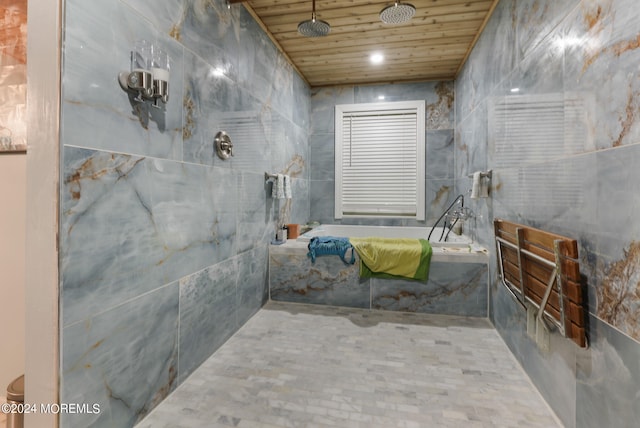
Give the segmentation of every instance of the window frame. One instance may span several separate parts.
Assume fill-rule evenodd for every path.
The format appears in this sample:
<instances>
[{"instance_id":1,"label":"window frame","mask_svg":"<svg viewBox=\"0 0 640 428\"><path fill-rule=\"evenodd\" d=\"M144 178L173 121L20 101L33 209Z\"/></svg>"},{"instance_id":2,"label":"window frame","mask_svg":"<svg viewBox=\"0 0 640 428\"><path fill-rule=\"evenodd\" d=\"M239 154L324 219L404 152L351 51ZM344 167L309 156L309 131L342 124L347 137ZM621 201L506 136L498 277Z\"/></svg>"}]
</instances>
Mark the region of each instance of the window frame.
<instances>
[{"instance_id":1,"label":"window frame","mask_svg":"<svg viewBox=\"0 0 640 428\"><path fill-rule=\"evenodd\" d=\"M426 162L426 140L425 101L421 100L408 101L373 103L344 104L335 106L335 127L334 132L335 140L334 144L335 180L335 206L334 215L336 219L349 218L400 218L424 221L426 216L425 174ZM415 187L416 191L415 200L415 212L409 214L398 211L394 213L377 212L345 213L343 206L343 160L342 156L344 144L343 137L343 120L346 115L353 114L372 115L388 113L386 117L390 117L395 110L399 112L406 111L415 112L416 118L416 144L415 148L416 162ZM384 207L381 206L380 211L384 211Z\"/></svg>"}]
</instances>

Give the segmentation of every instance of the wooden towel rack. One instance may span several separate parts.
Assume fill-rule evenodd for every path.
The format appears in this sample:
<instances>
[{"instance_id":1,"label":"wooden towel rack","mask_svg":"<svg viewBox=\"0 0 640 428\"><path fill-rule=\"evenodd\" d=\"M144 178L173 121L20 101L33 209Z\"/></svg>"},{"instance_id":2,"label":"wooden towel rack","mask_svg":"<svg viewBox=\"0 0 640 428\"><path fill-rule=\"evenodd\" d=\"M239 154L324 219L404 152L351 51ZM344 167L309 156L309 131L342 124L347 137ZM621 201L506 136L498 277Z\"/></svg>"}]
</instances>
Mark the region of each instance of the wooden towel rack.
<instances>
[{"instance_id":1,"label":"wooden towel rack","mask_svg":"<svg viewBox=\"0 0 640 428\"><path fill-rule=\"evenodd\" d=\"M525 308L533 306L537 311L537 319L544 322L543 318L555 325L563 336L569 338L581 347L587 347L585 331L585 316L578 258L578 249L576 240L519 224L496 218L494 224L498 263L501 282L518 302Z\"/></svg>"}]
</instances>

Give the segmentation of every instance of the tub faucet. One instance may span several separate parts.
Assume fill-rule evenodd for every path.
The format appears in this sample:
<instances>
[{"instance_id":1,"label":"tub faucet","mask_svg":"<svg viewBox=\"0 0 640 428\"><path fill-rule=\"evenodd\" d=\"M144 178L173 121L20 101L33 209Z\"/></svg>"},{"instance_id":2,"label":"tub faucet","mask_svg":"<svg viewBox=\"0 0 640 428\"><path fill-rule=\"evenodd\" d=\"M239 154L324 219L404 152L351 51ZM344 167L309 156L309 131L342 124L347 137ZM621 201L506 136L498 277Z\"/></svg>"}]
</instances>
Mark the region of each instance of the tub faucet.
<instances>
[{"instance_id":1,"label":"tub faucet","mask_svg":"<svg viewBox=\"0 0 640 428\"><path fill-rule=\"evenodd\" d=\"M464 220L468 218L471 214L470 210L464 208L464 196L460 193L449 206L441 215L437 220L432 227L430 232L428 236L429 241L433 232L440 221L444 218L444 224L442 233L440 239L441 242L444 235L444 241L445 241L454 225L460 220ZM447 227L447 218L452 218L454 219L450 226L449 230L445 237L444 234ZM450 210L458 203L461 205L455 209L450 214Z\"/></svg>"}]
</instances>

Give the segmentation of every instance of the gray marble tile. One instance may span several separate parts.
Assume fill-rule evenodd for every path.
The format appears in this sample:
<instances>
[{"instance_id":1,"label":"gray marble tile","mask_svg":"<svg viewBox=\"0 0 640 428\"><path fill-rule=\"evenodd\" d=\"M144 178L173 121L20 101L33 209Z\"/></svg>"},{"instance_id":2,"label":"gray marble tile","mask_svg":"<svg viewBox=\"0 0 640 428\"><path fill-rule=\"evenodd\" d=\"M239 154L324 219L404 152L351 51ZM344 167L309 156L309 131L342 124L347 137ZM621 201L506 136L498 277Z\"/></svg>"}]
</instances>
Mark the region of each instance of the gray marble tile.
<instances>
[{"instance_id":1,"label":"gray marble tile","mask_svg":"<svg viewBox=\"0 0 640 428\"><path fill-rule=\"evenodd\" d=\"M462 121L490 94L497 85L509 75L516 65L517 55L514 48L516 41L516 27L513 21L513 8L517 2L513 0L501 0L493 12L491 20L487 24L465 64L456 81L456 122Z\"/></svg>"},{"instance_id":2,"label":"gray marble tile","mask_svg":"<svg viewBox=\"0 0 640 428\"><path fill-rule=\"evenodd\" d=\"M294 87L293 82L293 74L295 73L291 65L279 51L276 60L276 66L270 81L271 85L270 106L280 114L288 121L292 121L293 117L294 103L295 101L293 91Z\"/></svg>"},{"instance_id":3,"label":"gray marble tile","mask_svg":"<svg viewBox=\"0 0 640 428\"><path fill-rule=\"evenodd\" d=\"M263 305L268 299L269 294L268 285L268 245L263 245L256 248L238 255L237 258L238 269L237 300L236 327L239 328L247 322Z\"/></svg>"},{"instance_id":4,"label":"gray marble tile","mask_svg":"<svg viewBox=\"0 0 640 428\"><path fill-rule=\"evenodd\" d=\"M590 351L578 354L576 426L596 427L601 426L632 427L640 418L640 410L637 405L637 398L640 391L640 356L637 342L620 334L610 326L595 317L590 317L591 345Z\"/></svg>"},{"instance_id":5,"label":"gray marble tile","mask_svg":"<svg viewBox=\"0 0 640 428\"><path fill-rule=\"evenodd\" d=\"M455 112L454 103L455 99L454 90L454 82L442 81L435 83L432 93L431 91L425 99L426 103L426 129L430 130L449 129L454 129L454 118Z\"/></svg>"},{"instance_id":6,"label":"gray marble tile","mask_svg":"<svg viewBox=\"0 0 640 428\"><path fill-rule=\"evenodd\" d=\"M488 300L487 269L487 264L455 263L432 262L430 266L428 282L380 279L376 278L372 279L372 308L377 309L449 315L460 315L474 317L487 317Z\"/></svg>"},{"instance_id":7,"label":"gray marble tile","mask_svg":"<svg viewBox=\"0 0 640 428\"><path fill-rule=\"evenodd\" d=\"M230 171L156 159L148 159L73 148L66 148L64 157L63 218L61 261L63 282L62 289L63 320L65 324L83 319L97 310L108 308L207 266L235 255L237 206L229 203L238 186L235 175Z\"/></svg>"},{"instance_id":8,"label":"gray marble tile","mask_svg":"<svg viewBox=\"0 0 640 428\"><path fill-rule=\"evenodd\" d=\"M640 301L637 295L636 277L639 263L637 242L635 238L640 232L635 217L640 207L631 195L635 194L635 184L638 180L636 164L640 152L637 145L599 152L597 156L597 170L599 179L597 193L598 201L597 230L601 232L597 238L598 283L596 292L597 312L599 317L635 339L640 341L640 321L637 316Z\"/></svg>"},{"instance_id":9,"label":"gray marble tile","mask_svg":"<svg viewBox=\"0 0 640 428\"><path fill-rule=\"evenodd\" d=\"M61 252L60 256L62 283L61 292L62 321L64 325L84 319L91 314L114 306L164 284L161 271L150 268L161 263L164 257L149 211L151 182L143 158L72 148L64 149L61 231Z\"/></svg>"},{"instance_id":10,"label":"gray marble tile","mask_svg":"<svg viewBox=\"0 0 640 428\"><path fill-rule=\"evenodd\" d=\"M488 141L490 140L488 128L489 124L487 108L488 103L482 102L476 108L474 114L466 118L463 122L459 123L456 129L455 148L455 178L467 177L477 171L486 171L488 168L487 149Z\"/></svg>"},{"instance_id":11,"label":"gray marble tile","mask_svg":"<svg viewBox=\"0 0 640 428\"><path fill-rule=\"evenodd\" d=\"M390 102L414 100L425 100L426 106L426 129L432 130L441 129L452 129L454 120L454 90L453 82L441 81L443 82L426 82L399 84L371 85L354 87L354 103L370 103L381 102L380 97L384 95L384 102Z\"/></svg>"},{"instance_id":12,"label":"gray marble tile","mask_svg":"<svg viewBox=\"0 0 640 428\"><path fill-rule=\"evenodd\" d=\"M335 184L333 180L310 180L310 220L322 223L335 223Z\"/></svg>"},{"instance_id":13,"label":"gray marble tile","mask_svg":"<svg viewBox=\"0 0 640 428\"><path fill-rule=\"evenodd\" d=\"M335 138L334 134L322 133L324 134L315 134L311 135L309 140L311 169L310 170L310 180L332 180L335 176Z\"/></svg>"},{"instance_id":14,"label":"gray marble tile","mask_svg":"<svg viewBox=\"0 0 640 428\"><path fill-rule=\"evenodd\" d=\"M61 427L116 427L133 426L177 387L178 363L178 283L173 283L153 292L85 320L66 327L62 330L61 373L61 403L97 403L100 407L99 414L61 413Z\"/></svg>"},{"instance_id":15,"label":"gray marble tile","mask_svg":"<svg viewBox=\"0 0 640 428\"><path fill-rule=\"evenodd\" d=\"M271 121L270 140L273 141L270 161L271 165L271 172L287 174L294 178L307 178L309 175L308 165L309 151L309 134L304 130L278 115L273 115Z\"/></svg>"},{"instance_id":16,"label":"gray marble tile","mask_svg":"<svg viewBox=\"0 0 640 428\"><path fill-rule=\"evenodd\" d=\"M292 179L292 193L294 196L291 201L291 208L290 223L297 224L304 224L308 222L310 217L310 203L309 205L310 195L309 180L301 179Z\"/></svg>"},{"instance_id":17,"label":"gray marble tile","mask_svg":"<svg viewBox=\"0 0 640 428\"><path fill-rule=\"evenodd\" d=\"M520 60L528 56L529 53L544 41L549 41L547 39L552 31L568 13L579 5L579 0L521 0L514 3L514 8L512 12L517 29L516 40L516 49Z\"/></svg>"},{"instance_id":18,"label":"gray marble tile","mask_svg":"<svg viewBox=\"0 0 640 428\"><path fill-rule=\"evenodd\" d=\"M172 2L159 2L152 4L143 0L123 0L123 2L136 11L142 17L149 21L164 34L169 35L180 41L180 32L178 31L187 9L191 0L183 0Z\"/></svg>"},{"instance_id":19,"label":"gray marble tile","mask_svg":"<svg viewBox=\"0 0 640 428\"><path fill-rule=\"evenodd\" d=\"M188 49L204 59L211 60L217 56L221 50L231 58L234 70L238 68L237 54L240 47L241 15L247 13L243 8L235 8L228 9L224 1L216 0L189 0L184 2L183 13L174 17L174 23L170 31L171 35L178 40Z\"/></svg>"},{"instance_id":20,"label":"gray marble tile","mask_svg":"<svg viewBox=\"0 0 640 428\"><path fill-rule=\"evenodd\" d=\"M446 179L453 178L454 166L454 151L455 147L454 140L455 135L453 130L436 130L434 131L428 130L426 134L426 164L425 171L427 179Z\"/></svg>"},{"instance_id":21,"label":"gray marble tile","mask_svg":"<svg viewBox=\"0 0 640 428\"><path fill-rule=\"evenodd\" d=\"M571 14L560 30L560 39L565 49L565 87L567 91L579 93L584 98L592 103L593 111L592 132L596 149L603 149L636 143L640 136L640 124L637 113L636 96L640 88L640 83L634 77L637 69L636 65L640 59L640 50L635 42L637 34L635 23L640 14L632 0L616 0L600 4L596 2L587 2Z\"/></svg>"},{"instance_id":22,"label":"gray marble tile","mask_svg":"<svg viewBox=\"0 0 640 428\"><path fill-rule=\"evenodd\" d=\"M237 252L241 253L266 244L271 240L270 225L272 221L272 211L273 199L271 199L271 188L264 178L264 173L248 173L244 172L239 174L238 190L235 196L228 196L231 198L227 203L232 203L234 197L237 202ZM299 192L295 192L297 198Z\"/></svg>"},{"instance_id":23,"label":"gray marble tile","mask_svg":"<svg viewBox=\"0 0 640 428\"><path fill-rule=\"evenodd\" d=\"M426 189L426 225L432 225L439 218L456 198L454 180L443 180L427 179L425 187Z\"/></svg>"},{"instance_id":24,"label":"gray marble tile","mask_svg":"<svg viewBox=\"0 0 640 428\"><path fill-rule=\"evenodd\" d=\"M355 103L354 96L354 87L350 86L340 86L342 87L320 88L315 88L311 90L311 124L310 131L311 135L327 133L333 134L335 127L335 105L344 104L351 104Z\"/></svg>"},{"instance_id":25,"label":"gray marble tile","mask_svg":"<svg viewBox=\"0 0 640 428\"><path fill-rule=\"evenodd\" d=\"M502 285L498 285L493 296L494 321L496 328L511 351L515 356L549 405L555 412L566 427L576 427L576 392L575 387L576 353L578 349L574 343L555 334L551 335L551 353L544 354L528 336L526 330L526 313L514 300Z\"/></svg>"},{"instance_id":26,"label":"gray marble tile","mask_svg":"<svg viewBox=\"0 0 640 428\"><path fill-rule=\"evenodd\" d=\"M232 335L237 328L236 321L236 313L237 307L236 290L238 279L238 263L236 258L231 258L180 280L180 343L179 382L183 381L188 376Z\"/></svg>"},{"instance_id":27,"label":"gray marble tile","mask_svg":"<svg viewBox=\"0 0 640 428\"><path fill-rule=\"evenodd\" d=\"M84 2L72 1L65 8L65 33L63 86L63 100L61 118L62 140L63 144L180 160L182 155L182 104L183 48L172 39L157 32L121 2L109 0L91 8ZM138 103L120 88L116 78L120 72L130 70L131 51L136 41L142 39L153 41L167 51L171 60L170 89L170 102L159 109L151 108L149 103ZM120 31L114 31L113 22L118 22Z\"/></svg>"},{"instance_id":28,"label":"gray marble tile","mask_svg":"<svg viewBox=\"0 0 640 428\"><path fill-rule=\"evenodd\" d=\"M272 83L274 72L277 65L277 59L280 54L275 46L263 32L259 28L258 24L243 11L241 11L240 32L239 42L240 46L240 52L238 52L238 82L265 105L269 105L269 101L273 90ZM241 5L237 5L240 9L244 9Z\"/></svg>"},{"instance_id":29,"label":"gray marble tile","mask_svg":"<svg viewBox=\"0 0 640 428\"><path fill-rule=\"evenodd\" d=\"M186 161L248 171L264 168L264 159L270 157L271 149L268 131L265 121L271 121L271 111L265 112L262 103L255 99L235 83L232 76L215 74L214 69L225 65L212 65L193 55L187 54L190 66L186 76L185 86L184 155ZM228 160L223 160L217 157L213 144L214 138L219 131L225 131L230 137L234 145L234 156ZM225 58L219 58L223 63Z\"/></svg>"},{"instance_id":30,"label":"gray marble tile","mask_svg":"<svg viewBox=\"0 0 640 428\"><path fill-rule=\"evenodd\" d=\"M156 160L150 160L146 163L151 181L151 202L148 207L154 226L154 231L164 254L162 269L166 277L175 280L210 265L231 257L236 254L238 211L236 197L239 185L237 174L226 169Z\"/></svg>"},{"instance_id":31,"label":"gray marble tile","mask_svg":"<svg viewBox=\"0 0 640 428\"><path fill-rule=\"evenodd\" d=\"M310 128L311 114L311 99L309 86L307 84L298 73L294 71L292 74L293 96L292 107L293 105L292 118L292 122L301 128L307 130Z\"/></svg>"},{"instance_id":32,"label":"gray marble tile","mask_svg":"<svg viewBox=\"0 0 640 428\"><path fill-rule=\"evenodd\" d=\"M270 299L277 301L284 301L366 308L370 307L370 296L369 281L359 279L359 266L357 262L353 265L346 265L336 256L324 256L318 257L314 264L304 251L298 251L294 253L275 251L271 251L269 257L270 269Z\"/></svg>"}]
</instances>

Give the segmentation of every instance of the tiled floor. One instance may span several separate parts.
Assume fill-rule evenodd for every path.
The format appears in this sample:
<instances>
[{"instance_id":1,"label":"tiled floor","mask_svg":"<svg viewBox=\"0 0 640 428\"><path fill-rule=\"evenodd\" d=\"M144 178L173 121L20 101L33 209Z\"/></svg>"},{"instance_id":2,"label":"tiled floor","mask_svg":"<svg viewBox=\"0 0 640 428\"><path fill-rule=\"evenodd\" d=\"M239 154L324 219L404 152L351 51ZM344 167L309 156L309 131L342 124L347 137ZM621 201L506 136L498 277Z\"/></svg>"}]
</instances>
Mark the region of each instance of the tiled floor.
<instances>
[{"instance_id":1,"label":"tiled floor","mask_svg":"<svg viewBox=\"0 0 640 428\"><path fill-rule=\"evenodd\" d=\"M486 320L360 310L270 302L138 426L146 428L177 427L455 427L556 427L560 426L496 332Z\"/></svg>"}]
</instances>

